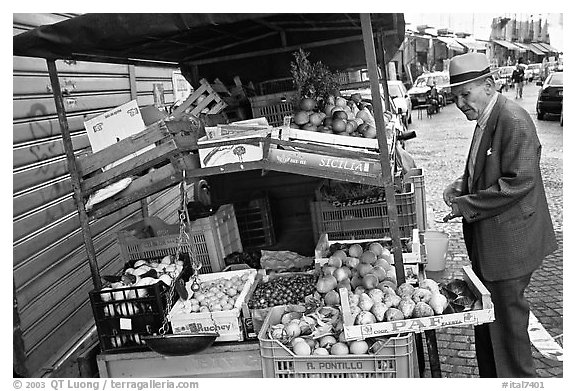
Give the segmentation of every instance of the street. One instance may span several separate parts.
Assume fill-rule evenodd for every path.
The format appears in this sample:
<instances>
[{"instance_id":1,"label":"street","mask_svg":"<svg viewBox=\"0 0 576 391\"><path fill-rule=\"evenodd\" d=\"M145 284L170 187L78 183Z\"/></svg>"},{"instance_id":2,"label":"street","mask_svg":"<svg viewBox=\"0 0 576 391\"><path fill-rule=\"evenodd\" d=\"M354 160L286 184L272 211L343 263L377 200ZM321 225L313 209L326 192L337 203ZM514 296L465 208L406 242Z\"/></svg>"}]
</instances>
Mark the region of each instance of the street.
<instances>
[{"instance_id":1,"label":"street","mask_svg":"<svg viewBox=\"0 0 576 391\"><path fill-rule=\"evenodd\" d=\"M460 218L444 224L441 219L450 211L441 198L445 186L462 174L476 121L468 121L454 103L450 103L429 119L424 111L420 119L417 112L413 112L409 130L416 130L417 138L407 142L406 149L414 158L418 167L423 169L426 191L426 203L428 211L428 224L430 229L448 233L450 237L446 268L444 272L428 273L439 282L462 277L461 266L469 263L463 240ZM531 283L526 293L532 312L552 337L562 346L563 322L563 261L562 257L563 237L563 131L558 117L549 117L543 121L536 120L536 101L539 87L529 82L524 88L524 98L516 100L513 88L502 94L517 102L528 111L535 122L542 147L541 168L545 188L559 249L544 260L544 265L533 274ZM437 331L442 377L478 377L473 341L474 337L472 326ZM544 357L533 345L533 355L539 377L563 377L562 361ZM429 376L429 367L425 375Z\"/></svg>"}]
</instances>

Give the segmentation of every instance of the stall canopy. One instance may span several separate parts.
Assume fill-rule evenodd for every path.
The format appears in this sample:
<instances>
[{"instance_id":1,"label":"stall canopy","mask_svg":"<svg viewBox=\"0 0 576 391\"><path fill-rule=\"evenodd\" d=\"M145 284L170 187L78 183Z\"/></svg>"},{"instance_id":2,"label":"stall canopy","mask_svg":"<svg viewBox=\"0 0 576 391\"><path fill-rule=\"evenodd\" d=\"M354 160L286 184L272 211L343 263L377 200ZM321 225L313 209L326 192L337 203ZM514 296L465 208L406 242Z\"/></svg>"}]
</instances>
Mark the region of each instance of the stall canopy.
<instances>
[{"instance_id":1,"label":"stall canopy","mask_svg":"<svg viewBox=\"0 0 576 391\"><path fill-rule=\"evenodd\" d=\"M13 37L14 55L52 59L69 59L89 61L120 63L143 63L162 66L187 63L199 65L294 51L299 47L310 48L338 43L355 41L362 47L360 14L219 14L162 14L86 14L51 25L43 26ZM388 49L395 47L394 54L404 38L404 21L403 14L390 13L386 14L372 14L372 24L374 32L384 32Z\"/></svg>"}]
</instances>

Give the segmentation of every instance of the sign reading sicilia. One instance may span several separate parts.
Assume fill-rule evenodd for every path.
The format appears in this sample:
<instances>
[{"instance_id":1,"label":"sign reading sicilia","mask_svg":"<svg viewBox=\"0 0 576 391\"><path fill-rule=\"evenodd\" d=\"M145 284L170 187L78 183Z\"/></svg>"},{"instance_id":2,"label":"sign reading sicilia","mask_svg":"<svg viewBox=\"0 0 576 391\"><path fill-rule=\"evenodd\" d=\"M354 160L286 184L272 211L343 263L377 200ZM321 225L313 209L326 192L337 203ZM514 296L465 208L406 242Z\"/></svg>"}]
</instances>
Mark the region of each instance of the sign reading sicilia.
<instances>
[{"instance_id":1,"label":"sign reading sicilia","mask_svg":"<svg viewBox=\"0 0 576 391\"><path fill-rule=\"evenodd\" d=\"M362 161L355 159L328 156L302 152L275 149L269 151L270 159L276 163L287 165L298 165L312 167L317 167L321 169L340 170L346 172L358 173L377 176L381 171L379 162Z\"/></svg>"}]
</instances>

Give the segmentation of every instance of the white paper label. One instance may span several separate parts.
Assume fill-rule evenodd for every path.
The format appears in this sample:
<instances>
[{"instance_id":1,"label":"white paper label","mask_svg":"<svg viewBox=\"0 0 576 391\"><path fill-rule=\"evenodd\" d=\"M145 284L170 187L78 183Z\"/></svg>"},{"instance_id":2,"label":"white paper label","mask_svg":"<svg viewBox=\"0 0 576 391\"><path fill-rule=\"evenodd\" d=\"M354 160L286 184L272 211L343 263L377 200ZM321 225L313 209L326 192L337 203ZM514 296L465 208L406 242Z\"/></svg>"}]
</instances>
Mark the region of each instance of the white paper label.
<instances>
[{"instance_id":1,"label":"white paper label","mask_svg":"<svg viewBox=\"0 0 576 391\"><path fill-rule=\"evenodd\" d=\"M130 318L120 318L120 329L125 330L132 330L132 323Z\"/></svg>"}]
</instances>

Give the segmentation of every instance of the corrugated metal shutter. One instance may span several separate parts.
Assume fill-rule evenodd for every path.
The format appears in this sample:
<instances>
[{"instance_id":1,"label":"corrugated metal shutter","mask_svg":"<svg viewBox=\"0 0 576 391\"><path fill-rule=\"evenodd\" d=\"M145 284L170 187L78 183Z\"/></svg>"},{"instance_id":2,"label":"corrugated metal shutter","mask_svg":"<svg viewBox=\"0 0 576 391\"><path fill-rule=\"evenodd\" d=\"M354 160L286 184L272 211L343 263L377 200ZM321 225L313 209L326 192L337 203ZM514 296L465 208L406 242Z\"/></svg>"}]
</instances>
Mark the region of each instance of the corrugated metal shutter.
<instances>
[{"instance_id":1,"label":"corrugated metal shutter","mask_svg":"<svg viewBox=\"0 0 576 391\"><path fill-rule=\"evenodd\" d=\"M40 374L41 368L46 367L60 350L93 321L88 294L93 287L76 209L72 196L66 160L45 60L13 57L13 278L26 358L26 366L30 374ZM57 61L61 86L69 91L65 98L66 111L75 150L79 152L90 147L83 125L85 119L129 101L135 92L131 88L129 67L125 65L90 63L72 63ZM114 274L122 267L115 233L128 220L141 217L140 204L135 204L90 224L101 274ZM171 77L173 69L135 67L137 101L141 106L153 104L152 83L163 83L166 103L173 102ZM46 23L54 23L74 15L56 14L13 14L14 35ZM160 212L167 216L174 212L171 206L178 192L173 190L151 197L151 213Z\"/></svg>"}]
</instances>

